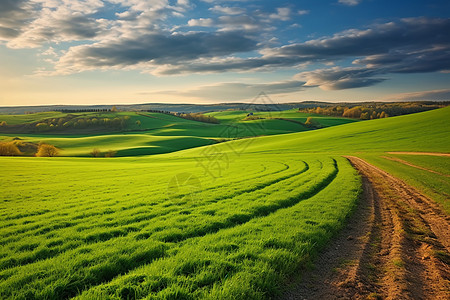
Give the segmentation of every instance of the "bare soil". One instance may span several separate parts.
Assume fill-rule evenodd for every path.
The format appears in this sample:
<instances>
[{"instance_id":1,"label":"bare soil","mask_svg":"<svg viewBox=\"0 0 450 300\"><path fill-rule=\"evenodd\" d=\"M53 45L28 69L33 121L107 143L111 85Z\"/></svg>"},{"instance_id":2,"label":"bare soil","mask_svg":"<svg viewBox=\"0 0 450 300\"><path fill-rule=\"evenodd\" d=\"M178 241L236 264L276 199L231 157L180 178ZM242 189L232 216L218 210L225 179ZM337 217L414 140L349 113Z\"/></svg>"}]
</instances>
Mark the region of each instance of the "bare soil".
<instances>
[{"instance_id":1,"label":"bare soil","mask_svg":"<svg viewBox=\"0 0 450 300\"><path fill-rule=\"evenodd\" d=\"M280 299L450 299L450 217L444 213L436 203L422 195L420 192L384 171L356 157L348 156L349 160L362 176L364 192L356 211L342 232L318 258L314 269L300 272L304 274L302 278L291 283Z\"/></svg>"}]
</instances>

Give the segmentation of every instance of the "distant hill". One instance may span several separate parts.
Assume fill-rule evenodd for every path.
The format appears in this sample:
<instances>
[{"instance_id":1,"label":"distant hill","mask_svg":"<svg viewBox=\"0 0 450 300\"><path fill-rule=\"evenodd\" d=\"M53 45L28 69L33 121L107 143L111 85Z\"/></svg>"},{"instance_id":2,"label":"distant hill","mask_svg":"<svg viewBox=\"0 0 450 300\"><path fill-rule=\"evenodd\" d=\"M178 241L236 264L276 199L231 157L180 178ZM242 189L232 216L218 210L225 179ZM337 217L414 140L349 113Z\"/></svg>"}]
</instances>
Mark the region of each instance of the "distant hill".
<instances>
[{"instance_id":1,"label":"distant hill","mask_svg":"<svg viewBox=\"0 0 450 300\"><path fill-rule=\"evenodd\" d=\"M304 109L320 107L332 107L337 105L350 107L361 106L366 106L371 104L401 103L404 105L405 102L342 102L336 103L316 101L310 101L283 103L278 103L272 102L267 96L264 99L256 100L252 103L230 103L208 104L181 104L159 103L130 104L126 105L114 105L120 111L140 111L144 110L165 111L184 113L211 112L215 111L234 110L272 111L280 111L294 109ZM113 105L48 105L44 106L22 106L0 107L0 114L21 114L43 112L69 110L106 110L111 109ZM431 103L444 106L448 105L450 101L438 102L428 101L422 103Z\"/></svg>"}]
</instances>

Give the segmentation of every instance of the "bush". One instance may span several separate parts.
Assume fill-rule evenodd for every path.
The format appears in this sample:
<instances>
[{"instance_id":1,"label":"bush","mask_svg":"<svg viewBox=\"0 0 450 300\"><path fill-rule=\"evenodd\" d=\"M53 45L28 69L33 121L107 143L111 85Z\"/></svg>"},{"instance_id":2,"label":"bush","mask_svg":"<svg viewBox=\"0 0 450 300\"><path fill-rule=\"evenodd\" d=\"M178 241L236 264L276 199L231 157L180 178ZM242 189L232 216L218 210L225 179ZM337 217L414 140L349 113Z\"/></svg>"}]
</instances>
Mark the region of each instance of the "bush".
<instances>
[{"instance_id":1,"label":"bush","mask_svg":"<svg viewBox=\"0 0 450 300\"><path fill-rule=\"evenodd\" d=\"M116 153L116 151L110 150L105 154L105 157L115 157Z\"/></svg>"},{"instance_id":2,"label":"bush","mask_svg":"<svg viewBox=\"0 0 450 300\"><path fill-rule=\"evenodd\" d=\"M15 144L14 142L2 142L4 143L0 143L0 156L17 156L22 155L22 153Z\"/></svg>"},{"instance_id":3,"label":"bush","mask_svg":"<svg viewBox=\"0 0 450 300\"><path fill-rule=\"evenodd\" d=\"M311 117L308 117L304 124L306 126L312 128L321 128L321 124L317 121Z\"/></svg>"},{"instance_id":4,"label":"bush","mask_svg":"<svg viewBox=\"0 0 450 300\"><path fill-rule=\"evenodd\" d=\"M59 148L58 150L55 146L47 144L40 144L38 150L36 154L36 156L41 157L53 157L58 155L59 153Z\"/></svg>"},{"instance_id":5,"label":"bush","mask_svg":"<svg viewBox=\"0 0 450 300\"><path fill-rule=\"evenodd\" d=\"M94 148L90 153L91 156L94 157L99 157L100 155L100 150L96 148Z\"/></svg>"}]
</instances>

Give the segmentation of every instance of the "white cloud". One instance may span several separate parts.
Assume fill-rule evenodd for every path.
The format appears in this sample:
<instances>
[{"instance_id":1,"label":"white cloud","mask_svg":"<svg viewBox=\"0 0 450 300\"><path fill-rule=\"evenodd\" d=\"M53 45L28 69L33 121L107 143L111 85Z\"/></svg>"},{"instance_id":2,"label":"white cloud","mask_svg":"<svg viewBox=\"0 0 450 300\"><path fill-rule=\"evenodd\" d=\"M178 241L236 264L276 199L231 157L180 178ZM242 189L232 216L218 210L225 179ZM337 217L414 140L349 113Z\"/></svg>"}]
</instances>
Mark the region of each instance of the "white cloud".
<instances>
[{"instance_id":1,"label":"white cloud","mask_svg":"<svg viewBox=\"0 0 450 300\"><path fill-rule=\"evenodd\" d=\"M237 15L245 13L246 10L244 8L236 7L228 7L217 5L215 5L215 6L209 9L210 10L216 13L226 14L231 15Z\"/></svg>"},{"instance_id":2,"label":"white cloud","mask_svg":"<svg viewBox=\"0 0 450 300\"><path fill-rule=\"evenodd\" d=\"M277 12L275 13L270 14L269 17L270 18L272 19L285 21L290 20L291 16L291 9L287 7L280 7L282 8L277 8Z\"/></svg>"},{"instance_id":3,"label":"white cloud","mask_svg":"<svg viewBox=\"0 0 450 300\"><path fill-rule=\"evenodd\" d=\"M188 26L194 27L195 26L206 27L210 27L214 25L215 24L213 20L210 18L201 18L197 19L192 19L188 21Z\"/></svg>"},{"instance_id":4,"label":"white cloud","mask_svg":"<svg viewBox=\"0 0 450 300\"><path fill-rule=\"evenodd\" d=\"M345 5L351 6L355 6L361 3L363 1L361 0L339 0L338 2Z\"/></svg>"}]
</instances>

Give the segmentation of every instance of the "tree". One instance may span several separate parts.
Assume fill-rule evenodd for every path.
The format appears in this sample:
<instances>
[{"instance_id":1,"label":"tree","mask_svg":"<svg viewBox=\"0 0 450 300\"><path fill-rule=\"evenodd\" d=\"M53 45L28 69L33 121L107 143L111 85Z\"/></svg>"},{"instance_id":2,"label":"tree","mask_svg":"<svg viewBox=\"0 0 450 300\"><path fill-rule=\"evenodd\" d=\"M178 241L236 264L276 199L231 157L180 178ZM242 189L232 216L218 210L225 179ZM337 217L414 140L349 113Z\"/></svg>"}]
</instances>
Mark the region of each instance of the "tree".
<instances>
[{"instance_id":1,"label":"tree","mask_svg":"<svg viewBox=\"0 0 450 300\"><path fill-rule=\"evenodd\" d=\"M142 121L138 120L134 123L138 126L141 127L141 122Z\"/></svg>"},{"instance_id":2,"label":"tree","mask_svg":"<svg viewBox=\"0 0 450 300\"><path fill-rule=\"evenodd\" d=\"M319 122L318 122L314 119L312 117L308 117L304 124L308 127L314 127L319 128L321 126Z\"/></svg>"},{"instance_id":3,"label":"tree","mask_svg":"<svg viewBox=\"0 0 450 300\"><path fill-rule=\"evenodd\" d=\"M118 107L114 106L111 108L111 112L117 112L117 108Z\"/></svg>"},{"instance_id":4,"label":"tree","mask_svg":"<svg viewBox=\"0 0 450 300\"><path fill-rule=\"evenodd\" d=\"M59 149L58 149L54 146L49 144L45 144L43 143L39 145L38 150L36 154L36 156L41 157L53 157L58 155L59 153Z\"/></svg>"},{"instance_id":5,"label":"tree","mask_svg":"<svg viewBox=\"0 0 450 300\"><path fill-rule=\"evenodd\" d=\"M94 148L90 153L91 156L94 157L99 157L100 155L100 150L96 148Z\"/></svg>"},{"instance_id":6,"label":"tree","mask_svg":"<svg viewBox=\"0 0 450 300\"><path fill-rule=\"evenodd\" d=\"M46 123L40 122L42 123L37 123L35 126L37 130L41 131L45 131L48 130L49 127L47 123Z\"/></svg>"},{"instance_id":7,"label":"tree","mask_svg":"<svg viewBox=\"0 0 450 300\"><path fill-rule=\"evenodd\" d=\"M105 154L105 157L109 157L107 158L114 157L116 155L116 151L110 150Z\"/></svg>"},{"instance_id":8,"label":"tree","mask_svg":"<svg viewBox=\"0 0 450 300\"><path fill-rule=\"evenodd\" d=\"M0 156L17 156L22 155L22 153L14 143L15 142L2 142L4 143L0 143Z\"/></svg>"},{"instance_id":9,"label":"tree","mask_svg":"<svg viewBox=\"0 0 450 300\"><path fill-rule=\"evenodd\" d=\"M0 121L0 127L4 127L7 126L7 122L6 121L2 121L1 123Z\"/></svg>"},{"instance_id":10,"label":"tree","mask_svg":"<svg viewBox=\"0 0 450 300\"><path fill-rule=\"evenodd\" d=\"M385 118L389 117L389 115L383 111L382 111L380 115L380 118Z\"/></svg>"},{"instance_id":11,"label":"tree","mask_svg":"<svg viewBox=\"0 0 450 300\"><path fill-rule=\"evenodd\" d=\"M361 113L360 118L360 119L364 120L368 120L370 118L369 116L369 112L363 112L365 113Z\"/></svg>"}]
</instances>

